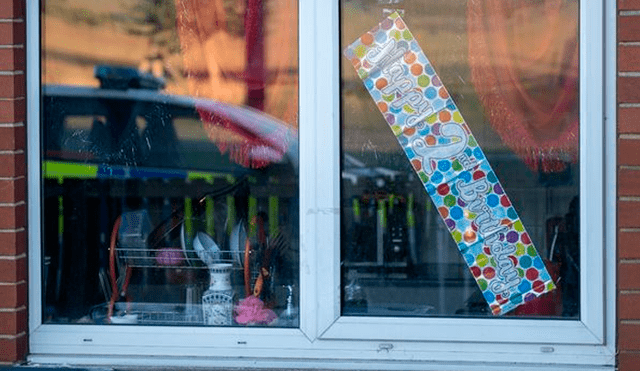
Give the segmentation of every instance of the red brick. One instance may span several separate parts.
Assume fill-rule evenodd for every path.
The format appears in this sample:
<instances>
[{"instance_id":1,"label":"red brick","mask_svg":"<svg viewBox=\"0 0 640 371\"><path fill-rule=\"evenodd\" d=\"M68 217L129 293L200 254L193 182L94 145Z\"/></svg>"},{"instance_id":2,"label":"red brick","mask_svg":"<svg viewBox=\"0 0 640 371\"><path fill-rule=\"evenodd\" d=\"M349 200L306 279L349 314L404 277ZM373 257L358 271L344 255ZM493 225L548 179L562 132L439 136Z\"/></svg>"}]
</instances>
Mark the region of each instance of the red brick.
<instances>
[{"instance_id":1,"label":"red brick","mask_svg":"<svg viewBox=\"0 0 640 371\"><path fill-rule=\"evenodd\" d=\"M14 75L0 75L0 98L11 98L24 97L26 89L25 80L24 74L18 74Z\"/></svg>"},{"instance_id":2,"label":"red brick","mask_svg":"<svg viewBox=\"0 0 640 371\"><path fill-rule=\"evenodd\" d=\"M640 263L625 263L623 262L618 264L618 288L621 290L636 290L640 289Z\"/></svg>"},{"instance_id":3,"label":"red brick","mask_svg":"<svg viewBox=\"0 0 640 371\"><path fill-rule=\"evenodd\" d=\"M620 323L618 326L618 350L640 350L640 324Z\"/></svg>"},{"instance_id":4,"label":"red brick","mask_svg":"<svg viewBox=\"0 0 640 371\"><path fill-rule=\"evenodd\" d=\"M25 43L25 22L2 22L0 25L0 45L16 45Z\"/></svg>"},{"instance_id":5,"label":"red brick","mask_svg":"<svg viewBox=\"0 0 640 371\"><path fill-rule=\"evenodd\" d=\"M3 351L0 351L0 362L12 362L12 363L24 360L27 354L28 346L27 336L23 334L15 338L9 339L0 339L0 349Z\"/></svg>"},{"instance_id":6,"label":"red brick","mask_svg":"<svg viewBox=\"0 0 640 371\"><path fill-rule=\"evenodd\" d=\"M628 77L624 76L622 77L618 77L618 103L635 103L640 102L640 77Z\"/></svg>"},{"instance_id":7,"label":"red brick","mask_svg":"<svg viewBox=\"0 0 640 371\"><path fill-rule=\"evenodd\" d=\"M618 71L626 72L631 71L640 71L640 47L634 46L629 46L625 45L618 47Z\"/></svg>"},{"instance_id":8,"label":"red brick","mask_svg":"<svg viewBox=\"0 0 640 371\"><path fill-rule=\"evenodd\" d=\"M9 19L24 18L25 10L24 6L26 2L25 0L0 0L0 19Z\"/></svg>"},{"instance_id":9,"label":"red brick","mask_svg":"<svg viewBox=\"0 0 640 371\"><path fill-rule=\"evenodd\" d=\"M13 71L17 70L22 71L25 69L25 52L24 48L0 48L0 71Z\"/></svg>"},{"instance_id":10,"label":"red brick","mask_svg":"<svg viewBox=\"0 0 640 371\"><path fill-rule=\"evenodd\" d=\"M16 284L0 284L0 308L14 309L19 307L26 306L27 302L27 286L26 282Z\"/></svg>"},{"instance_id":11,"label":"red brick","mask_svg":"<svg viewBox=\"0 0 640 371\"><path fill-rule=\"evenodd\" d=\"M634 201L619 201L617 215L618 213L618 228L636 228L640 227L640 202Z\"/></svg>"},{"instance_id":12,"label":"red brick","mask_svg":"<svg viewBox=\"0 0 640 371\"><path fill-rule=\"evenodd\" d=\"M12 335L16 335L27 331L27 311L23 308L24 309L13 311L6 311L0 312L0 334Z\"/></svg>"},{"instance_id":13,"label":"red brick","mask_svg":"<svg viewBox=\"0 0 640 371\"><path fill-rule=\"evenodd\" d=\"M640 195L640 170L630 169L618 169L618 196L636 196Z\"/></svg>"},{"instance_id":14,"label":"red brick","mask_svg":"<svg viewBox=\"0 0 640 371\"><path fill-rule=\"evenodd\" d=\"M631 107L629 108L619 108L618 113L618 133L622 134L633 133L640 133L640 108L636 107Z\"/></svg>"},{"instance_id":15,"label":"red brick","mask_svg":"<svg viewBox=\"0 0 640 371\"><path fill-rule=\"evenodd\" d=\"M11 150L26 149L26 130L24 125L20 125L18 126L14 126L0 127L0 150Z\"/></svg>"},{"instance_id":16,"label":"red brick","mask_svg":"<svg viewBox=\"0 0 640 371\"><path fill-rule=\"evenodd\" d=\"M0 255L20 255L26 252L27 241L26 240L26 230L20 230L18 231L12 231L6 232L0 231Z\"/></svg>"},{"instance_id":17,"label":"red brick","mask_svg":"<svg viewBox=\"0 0 640 371\"><path fill-rule=\"evenodd\" d=\"M26 159L24 153L5 153L7 154L0 153L0 177L16 177L25 175L26 167Z\"/></svg>"},{"instance_id":18,"label":"red brick","mask_svg":"<svg viewBox=\"0 0 640 371\"><path fill-rule=\"evenodd\" d=\"M635 166L640 165L640 140L636 139L618 139L618 155L617 159L619 165L630 165Z\"/></svg>"},{"instance_id":19,"label":"red brick","mask_svg":"<svg viewBox=\"0 0 640 371\"><path fill-rule=\"evenodd\" d=\"M27 279L27 260L26 256L24 256L16 259L0 259L0 282L9 283L13 283L22 281Z\"/></svg>"},{"instance_id":20,"label":"red brick","mask_svg":"<svg viewBox=\"0 0 640 371\"><path fill-rule=\"evenodd\" d=\"M623 320L636 320L640 319L640 294L634 293L620 293L618 297L618 319Z\"/></svg>"},{"instance_id":21,"label":"red brick","mask_svg":"<svg viewBox=\"0 0 640 371\"><path fill-rule=\"evenodd\" d=\"M0 206L0 229L13 229L24 228L26 225L26 204L19 204L21 205Z\"/></svg>"},{"instance_id":22,"label":"red brick","mask_svg":"<svg viewBox=\"0 0 640 371\"><path fill-rule=\"evenodd\" d=\"M618 0L618 10L640 10L640 0Z\"/></svg>"},{"instance_id":23,"label":"red brick","mask_svg":"<svg viewBox=\"0 0 640 371\"><path fill-rule=\"evenodd\" d=\"M14 203L20 201L25 201L26 193L26 182L24 177L19 178L11 180L6 180L0 179L0 203Z\"/></svg>"},{"instance_id":24,"label":"red brick","mask_svg":"<svg viewBox=\"0 0 640 371\"><path fill-rule=\"evenodd\" d=\"M618 371L635 371L640 370L640 353L623 351L618 354Z\"/></svg>"},{"instance_id":25,"label":"red brick","mask_svg":"<svg viewBox=\"0 0 640 371\"><path fill-rule=\"evenodd\" d=\"M618 248L618 257L621 259L640 259L640 232L634 232L620 231L618 234L618 240L617 244Z\"/></svg>"},{"instance_id":26,"label":"red brick","mask_svg":"<svg viewBox=\"0 0 640 371\"><path fill-rule=\"evenodd\" d=\"M621 16L617 18L618 24L618 40L623 42L628 41L640 41L640 16Z\"/></svg>"},{"instance_id":27,"label":"red brick","mask_svg":"<svg viewBox=\"0 0 640 371\"><path fill-rule=\"evenodd\" d=\"M26 106L25 99L16 99L14 100L0 100L0 123L11 123L22 122L25 120L26 110Z\"/></svg>"}]
</instances>

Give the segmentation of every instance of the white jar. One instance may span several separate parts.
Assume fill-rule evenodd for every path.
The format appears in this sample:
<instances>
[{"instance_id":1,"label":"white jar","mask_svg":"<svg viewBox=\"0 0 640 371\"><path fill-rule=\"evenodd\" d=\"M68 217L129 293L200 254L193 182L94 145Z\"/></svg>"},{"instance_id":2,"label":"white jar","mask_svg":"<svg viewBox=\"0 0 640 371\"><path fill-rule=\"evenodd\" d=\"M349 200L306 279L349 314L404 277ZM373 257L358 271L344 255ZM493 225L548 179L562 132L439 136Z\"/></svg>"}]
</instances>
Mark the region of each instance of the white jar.
<instances>
[{"instance_id":1,"label":"white jar","mask_svg":"<svg viewBox=\"0 0 640 371\"><path fill-rule=\"evenodd\" d=\"M205 292L202 297L202 304L205 325L220 326L229 326L232 324L233 304L233 290L231 284L231 274L232 264L224 264L214 264L210 266L210 286Z\"/></svg>"}]
</instances>

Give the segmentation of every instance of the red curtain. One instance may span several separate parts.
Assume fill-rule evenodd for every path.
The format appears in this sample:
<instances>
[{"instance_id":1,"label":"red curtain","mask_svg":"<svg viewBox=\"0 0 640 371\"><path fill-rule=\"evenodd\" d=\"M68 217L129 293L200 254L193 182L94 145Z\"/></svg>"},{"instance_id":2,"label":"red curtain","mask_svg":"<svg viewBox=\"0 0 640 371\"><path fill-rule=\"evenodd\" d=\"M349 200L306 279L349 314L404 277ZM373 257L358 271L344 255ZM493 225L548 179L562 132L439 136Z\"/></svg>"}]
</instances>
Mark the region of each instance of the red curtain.
<instances>
[{"instance_id":1,"label":"red curtain","mask_svg":"<svg viewBox=\"0 0 640 371\"><path fill-rule=\"evenodd\" d=\"M527 0L469 0L467 18L469 41L469 58L472 80L491 125L506 144L524 160L533 171L552 172L563 171L568 163L577 161L579 126L578 91L579 66L578 61L578 1L556 0L531 1Z\"/></svg>"}]
</instances>

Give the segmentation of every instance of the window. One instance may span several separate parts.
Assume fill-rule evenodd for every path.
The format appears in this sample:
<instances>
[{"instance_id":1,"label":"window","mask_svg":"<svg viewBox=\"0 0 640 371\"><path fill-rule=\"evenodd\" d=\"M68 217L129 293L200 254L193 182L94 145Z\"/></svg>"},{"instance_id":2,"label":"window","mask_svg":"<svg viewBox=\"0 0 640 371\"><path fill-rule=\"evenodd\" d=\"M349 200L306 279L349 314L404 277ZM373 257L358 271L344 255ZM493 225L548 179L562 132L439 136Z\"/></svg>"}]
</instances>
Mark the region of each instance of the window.
<instances>
[{"instance_id":1,"label":"window","mask_svg":"<svg viewBox=\"0 0 640 371\"><path fill-rule=\"evenodd\" d=\"M87 8L59 0L45 3L42 14L42 125L42 191L43 323L169 325L265 325L295 328L298 322L298 261L297 96L296 5L294 1L243 2L218 0L203 8L190 1L161 3L135 0L108 7L88 1ZM82 36L70 44L69 37L80 29ZM212 17L221 22L212 29L207 28Z\"/></svg>"},{"instance_id":2,"label":"window","mask_svg":"<svg viewBox=\"0 0 640 371\"><path fill-rule=\"evenodd\" d=\"M134 69L161 71L165 81L106 63L89 72L85 87L52 87L62 62L80 59L62 57L74 43L57 44L47 31L62 25L65 11L74 23L72 30L106 27L122 18L99 16L112 8L78 12L70 2L47 2L42 14L32 5L28 19L41 19L43 39L39 43L37 22L30 22L30 76L30 119L42 117L42 130L30 126L30 148L42 148L42 157L30 156L30 275L32 360L96 363L125 362L134 357L144 364L182 365L268 366L333 365L357 368L373 361L376 367L497 367L504 362L522 365L611 365L614 361L613 254L615 212L603 206L612 199L611 124L603 119L613 113L611 75L615 44L608 37L615 8L600 1L550 1L543 7L527 2L429 1L216 1L207 2L211 8L198 14L188 1L176 1L177 21L187 32L177 32L178 59L159 65L157 49L150 47L152 58ZM506 196L535 248L524 251L532 260L541 260L559 288L532 302L494 315L480 280L493 276L486 268L499 263L466 260L464 253L452 229L423 177L382 114L344 49L396 12L434 70L427 73L430 85L437 78L467 124L465 132L479 147L478 165L495 174L492 195ZM251 292L262 267L267 269L257 308L272 321L238 322L237 310L229 322L206 322L202 296L209 287L230 280L232 311ZM278 133L276 141L258 141L263 158L253 161L241 144L250 143L244 121L278 123L254 134ZM490 92L504 91L523 119L501 131ZM263 54L253 49L268 68L249 68L250 24L261 21L265 37ZM288 252L267 265L232 239L249 241L249 247L282 243ZM553 135L537 124L541 107L555 107L561 98L562 125ZM436 141L449 119L425 115L426 123L415 130L430 130ZM532 136L526 148L547 148L543 158L518 150L519 129ZM484 78L504 65L508 61L519 76L505 80ZM567 134L571 140L565 147L535 145ZM153 42L170 51L171 40L159 31ZM263 17L252 18L249 4L264 4ZM497 50L500 42L522 40L515 49ZM520 261L512 263L522 283L527 273ZM228 300L217 300L213 308L228 313ZM553 53L533 54L530 45L544 46ZM481 49L478 37L493 38L490 47ZM212 69L208 56L227 55ZM475 53L494 53L479 62ZM35 73L37 60L42 66L42 78ZM135 28L130 35L143 35L146 29ZM197 35L208 35L210 42L200 42ZM67 290L81 281L73 296Z\"/></svg>"},{"instance_id":3,"label":"window","mask_svg":"<svg viewBox=\"0 0 640 371\"><path fill-rule=\"evenodd\" d=\"M390 316L433 316L509 314L579 318L580 306L579 188L578 21L578 2L503 3L406 1L396 4L405 16L396 13L378 23L384 8L346 1L341 3L342 46L348 59L341 71L342 132L341 141L342 190L341 197L343 292L343 314ZM347 70L352 63L357 71Z\"/></svg>"}]
</instances>

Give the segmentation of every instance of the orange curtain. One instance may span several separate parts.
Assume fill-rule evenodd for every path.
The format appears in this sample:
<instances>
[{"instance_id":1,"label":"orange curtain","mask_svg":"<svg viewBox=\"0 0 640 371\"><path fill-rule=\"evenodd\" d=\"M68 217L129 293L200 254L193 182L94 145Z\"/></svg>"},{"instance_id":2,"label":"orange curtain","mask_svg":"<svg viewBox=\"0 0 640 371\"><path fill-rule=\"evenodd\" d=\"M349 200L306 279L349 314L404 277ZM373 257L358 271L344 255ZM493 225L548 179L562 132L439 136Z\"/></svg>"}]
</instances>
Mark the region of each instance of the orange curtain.
<instances>
[{"instance_id":1,"label":"orange curtain","mask_svg":"<svg viewBox=\"0 0 640 371\"><path fill-rule=\"evenodd\" d=\"M579 120L578 97L579 68L578 61L578 1L556 0L531 1L527 0L469 0L467 18L469 41L469 58L472 80L491 125L506 144L524 160L534 171L553 172L564 170L568 163L576 161L578 153Z\"/></svg>"}]
</instances>

